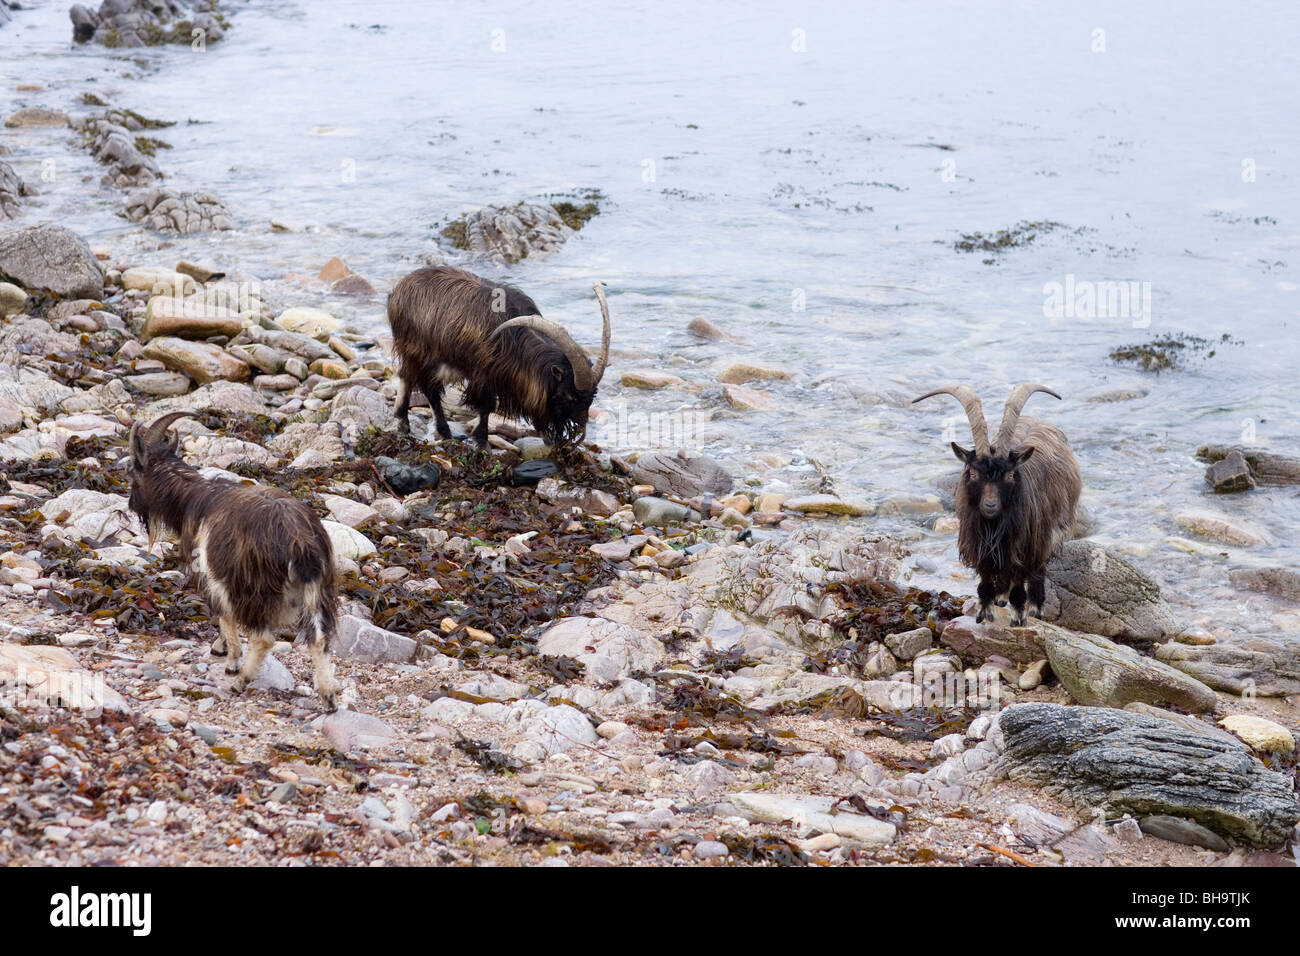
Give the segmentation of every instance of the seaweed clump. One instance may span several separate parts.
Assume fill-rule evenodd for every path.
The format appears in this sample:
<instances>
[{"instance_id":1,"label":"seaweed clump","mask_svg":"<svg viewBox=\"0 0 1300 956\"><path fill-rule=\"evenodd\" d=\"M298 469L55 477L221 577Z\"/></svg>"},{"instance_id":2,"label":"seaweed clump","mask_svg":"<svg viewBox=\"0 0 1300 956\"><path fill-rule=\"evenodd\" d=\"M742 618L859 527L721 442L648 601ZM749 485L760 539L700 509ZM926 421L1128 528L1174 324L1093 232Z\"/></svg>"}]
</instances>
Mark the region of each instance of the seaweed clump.
<instances>
[{"instance_id":1,"label":"seaweed clump","mask_svg":"<svg viewBox=\"0 0 1300 956\"><path fill-rule=\"evenodd\" d=\"M1218 345L1242 345L1243 341L1225 333L1216 341L1199 336L1181 333L1159 337L1143 344L1120 347L1111 351L1108 356L1117 363L1131 363L1143 370L1156 372L1185 369L1189 361L1195 358L1208 359L1216 354Z\"/></svg>"}]
</instances>

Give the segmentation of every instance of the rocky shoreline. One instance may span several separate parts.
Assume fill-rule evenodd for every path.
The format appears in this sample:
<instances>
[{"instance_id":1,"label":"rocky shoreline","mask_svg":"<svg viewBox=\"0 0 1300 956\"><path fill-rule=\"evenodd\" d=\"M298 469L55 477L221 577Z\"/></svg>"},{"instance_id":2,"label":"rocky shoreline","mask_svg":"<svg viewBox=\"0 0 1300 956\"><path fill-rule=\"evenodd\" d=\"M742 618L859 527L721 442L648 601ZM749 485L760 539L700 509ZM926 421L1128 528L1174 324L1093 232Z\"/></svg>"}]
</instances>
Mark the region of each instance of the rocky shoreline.
<instances>
[{"instance_id":1,"label":"rocky shoreline","mask_svg":"<svg viewBox=\"0 0 1300 956\"><path fill-rule=\"evenodd\" d=\"M254 281L208 264L99 261L82 239L52 224L0 233L0 289L1 438L0 599L10 626L0 646L4 700L0 754L0 857L11 863L204 863L817 864L889 863L1003 865L1288 862L1300 810L1295 788L1295 653L1260 641L1245 666L1210 637L1182 631L1156 585L1131 563L1081 538L1056 557L1048 622L976 624L959 598L898 585L905 540L852 533L841 516L862 512L832 495L789 497L746 486L699 452L656 452L622 458L591 448L557 461L554 475L512 485L517 465L548 461L552 452L513 423L493 420L492 454L480 460L457 442L429 444L396 436L391 409L395 383L383 344L351 330L324 308L264 302ZM282 644L249 694L236 698L208 650L211 629L165 542L152 548L126 507L125 436L128 423L185 408L197 416L178 424L183 456L208 474L276 483L311 501L328 524L343 577L344 613L337 653L346 710L324 716L308 685L306 656ZM1225 767L1190 784L1170 753L1202 753L1193 763ZM1077 745L1104 729L1117 741L1082 763ZM340 262L323 269L322 289L350 273ZM71 686L82 711L57 705Z\"/></svg>"},{"instance_id":2,"label":"rocky shoreline","mask_svg":"<svg viewBox=\"0 0 1300 956\"><path fill-rule=\"evenodd\" d=\"M376 296L375 285L333 258L288 301L271 301L258 278L223 264L97 249L61 225L0 229L0 586L0 861L23 864L565 864L1290 865L1299 839L1295 741L1300 672L1295 645L1264 636L1232 642L1186 624L1139 565L1086 537L1065 544L1052 563L1045 621L976 623L964 597L906 586L911 536L895 531L899 520L955 535L949 490L875 503L822 477L801 490L738 477L700 451L672 448L618 456L593 445L562 457L516 423L493 418L490 456L398 436L391 411L396 387L387 340L350 327L330 310L336 296ZM341 573L343 604L337 656L345 710L321 714L302 650L279 644L250 693L236 698L209 647L213 631L168 542L151 545L126 505L125 437L131 423L181 409L181 454L208 475L275 484L310 502L327 524ZM162 189L155 121L89 100L104 111L78 117L31 107L10 115L6 126L70 126L105 170L100 188L127 191L123 215L163 235L232 229L235 217L208 193ZM579 201L484 208L448 225L452 250L509 263L555 249L597 212L594 194ZM1209 484L1226 493L1297 479L1296 460L1254 449L1206 447ZM783 368L735 359L716 372L722 401L736 413L772 409ZM1233 572L1232 584L1294 602L1300 589L1293 569L1249 568ZM1196 537L1247 547L1259 534L1213 516L1188 514L1177 521ZM29 188L0 160L0 219L22 217ZM658 369L622 368L626 390L700 387ZM121 37L130 4L104 3L90 37ZM704 342L730 337L701 316L686 331Z\"/></svg>"}]
</instances>

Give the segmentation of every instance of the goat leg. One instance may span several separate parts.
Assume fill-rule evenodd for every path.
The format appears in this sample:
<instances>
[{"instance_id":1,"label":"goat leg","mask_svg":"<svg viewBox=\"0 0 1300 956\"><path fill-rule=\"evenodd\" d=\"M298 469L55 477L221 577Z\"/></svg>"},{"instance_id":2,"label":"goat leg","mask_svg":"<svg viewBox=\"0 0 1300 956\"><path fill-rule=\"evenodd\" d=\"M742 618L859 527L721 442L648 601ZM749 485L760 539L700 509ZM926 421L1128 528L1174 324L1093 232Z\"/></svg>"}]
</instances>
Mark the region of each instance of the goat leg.
<instances>
[{"instance_id":1,"label":"goat leg","mask_svg":"<svg viewBox=\"0 0 1300 956\"><path fill-rule=\"evenodd\" d=\"M1026 590L1022 583L1017 582L1012 588L1009 596L1013 611L1011 626L1016 627L1024 627L1026 622L1025 610L1026 598Z\"/></svg>"},{"instance_id":2,"label":"goat leg","mask_svg":"<svg viewBox=\"0 0 1300 956\"><path fill-rule=\"evenodd\" d=\"M267 654L275 642L274 637L269 631L261 630L250 634L248 652L243 661L232 687L232 692L239 695L258 677Z\"/></svg>"},{"instance_id":3,"label":"goat leg","mask_svg":"<svg viewBox=\"0 0 1300 956\"><path fill-rule=\"evenodd\" d=\"M410 434L409 414L411 397L411 387L404 376L400 376L395 408L395 414L401 433Z\"/></svg>"},{"instance_id":4,"label":"goat leg","mask_svg":"<svg viewBox=\"0 0 1300 956\"><path fill-rule=\"evenodd\" d=\"M213 647L213 653L228 658L225 669L227 674L235 674L239 672L242 649L238 631L234 623L222 616L219 620L219 636ZM219 654L216 650L217 643L221 643L222 649Z\"/></svg>"},{"instance_id":5,"label":"goat leg","mask_svg":"<svg viewBox=\"0 0 1300 956\"><path fill-rule=\"evenodd\" d=\"M1042 615L1042 607L1045 601L1045 573L1039 572L1028 579L1028 600L1034 616L1041 619Z\"/></svg>"},{"instance_id":6,"label":"goat leg","mask_svg":"<svg viewBox=\"0 0 1300 956\"><path fill-rule=\"evenodd\" d=\"M990 608L997 594L996 586L992 581L986 578L981 578L977 591L980 604L980 608L977 618L977 623L982 623L991 616Z\"/></svg>"}]
</instances>

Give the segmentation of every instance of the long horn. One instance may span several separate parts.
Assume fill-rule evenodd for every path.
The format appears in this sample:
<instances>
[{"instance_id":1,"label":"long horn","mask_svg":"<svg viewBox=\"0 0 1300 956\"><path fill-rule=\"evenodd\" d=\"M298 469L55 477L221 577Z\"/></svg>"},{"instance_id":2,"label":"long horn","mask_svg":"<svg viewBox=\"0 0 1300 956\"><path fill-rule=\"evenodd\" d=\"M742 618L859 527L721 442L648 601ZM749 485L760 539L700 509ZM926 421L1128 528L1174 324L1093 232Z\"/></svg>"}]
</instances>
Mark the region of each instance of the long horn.
<instances>
[{"instance_id":1,"label":"long horn","mask_svg":"<svg viewBox=\"0 0 1300 956\"><path fill-rule=\"evenodd\" d=\"M981 455L987 455L990 451L987 435L987 427L980 399L970 387L963 385L951 385L925 394L913 400L913 404L940 394L950 394L960 401L967 415L975 445L976 452Z\"/></svg>"},{"instance_id":2,"label":"long horn","mask_svg":"<svg viewBox=\"0 0 1300 956\"><path fill-rule=\"evenodd\" d=\"M573 370L575 386L582 391L591 391L595 388L590 360L584 352L562 326L539 315L527 315L513 318L499 325L490 335L493 339L509 327L524 327L533 329L552 339L562 350L568 359Z\"/></svg>"},{"instance_id":3,"label":"long horn","mask_svg":"<svg viewBox=\"0 0 1300 956\"><path fill-rule=\"evenodd\" d=\"M1006 454L1011 448L1011 442L1025 402L1033 393L1042 391L1060 400L1061 396L1054 391L1040 384L1029 383L1017 385L1006 403L1002 420L996 438L994 447L1000 454Z\"/></svg>"},{"instance_id":4,"label":"long horn","mask_svg":"<svg viewBox=\"0 0 1300 956\"><path fill-rule=\"evenodd\" d=\"M145 428L143 437L152 444L161 441L165 435L168 427L176 420L187 417L193 417L195 413L187 411L169 413L157 419Z\"/></svg>"},{"instance_id":5,"label":"long horn","mask_svg":"<svg viewBox=\"0 0 1300 956\"><path fill-rule=\"evenodd\" d=\"M607 366L611 335L611 329L609 311L602 282L598 280L593 285L601 310L603 323L601 351L595 366L593 375L595 384L600 382Z\"/></svg>"}]
</instances>

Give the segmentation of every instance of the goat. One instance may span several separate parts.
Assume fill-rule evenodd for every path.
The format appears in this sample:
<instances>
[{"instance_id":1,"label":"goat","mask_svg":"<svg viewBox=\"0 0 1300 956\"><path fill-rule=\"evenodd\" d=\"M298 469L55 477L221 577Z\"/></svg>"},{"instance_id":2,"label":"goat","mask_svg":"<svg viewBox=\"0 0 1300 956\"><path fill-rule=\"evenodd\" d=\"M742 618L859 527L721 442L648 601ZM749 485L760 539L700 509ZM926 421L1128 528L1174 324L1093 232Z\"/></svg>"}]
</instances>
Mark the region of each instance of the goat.
<instances>
[{"instance_id":1,"label":"goat","mask_svg":"<svg viewBox=\"0 0 1300 956\"><path fill-rule=\"evenodd\" d=\"M1026 624L1026 599L1039 617L1045 597L1046 566L1054 550L1071 535L1081 489L1080 470L1065 435L1052 424L1019 415L1028 397L1039 390L1060 399L1059 394L1037 383L1017 385L1007 402L996 439L990 447L981 402L969 386L955 385L933 391L914 400L914 404L937 394L951 394L963 404L976 446L969 451L952 442L953 453L965 465L957 486L958 548L962 561L978 573L979 623L989 617L991 603L1007 595L1013 608L1013 627Z\"/></svg>"},{"instance_id":2,"label":"goat","mask_svg":"<svg viewBox=\"0 0 1300 956\"><path fill-rule=\"evenodd\" d=\"M132 425L129 437L131 487L128 505L146 527L150 545L164 532L178 536L183 568L196 570L209 613L217 618L219 634L211 649L214 656L228 656L226 672L237 676L231 689L239 694L257 677L279 627L293 626L309 643L316 689L328 712L337 708L337 691L330 652L337 625L337 595L332 544L320 521L307 504L278 489L205 478L177 455L178 436L166 432L171 423L191 413L175 411L146 426ZM249 635L249 649L241 664L240 629Z\"/></svg>"},{"instance_id":3,"label":"goat","mask_svg":"<svg viewBox=\"0 0 1300 956\"><path fill-rule=\"evenodd\" d=\"M433 408L438 436L451 438L441 401L444 385L465 381L465 402L481 414L472 438L481 449L487 445L489 415L495 410L510 418L528 420L551 445L565 445L585 437L590 406L607 364L610 341L610 317L601 283L593 285L603 317L602 349L594 368L584 351L560 325L543 318L531 297L510 286L488 281L465 270L450 267L422 268L400 279L388 299L387 308L401 380L394 410L403 431L409 432L409 409L412 390L421 388Z\"/></svg>"}]
</instances>

